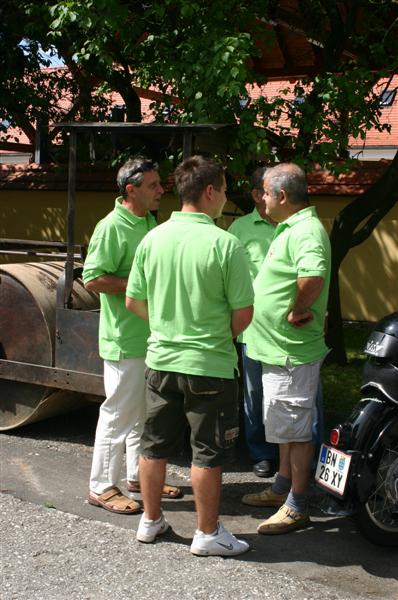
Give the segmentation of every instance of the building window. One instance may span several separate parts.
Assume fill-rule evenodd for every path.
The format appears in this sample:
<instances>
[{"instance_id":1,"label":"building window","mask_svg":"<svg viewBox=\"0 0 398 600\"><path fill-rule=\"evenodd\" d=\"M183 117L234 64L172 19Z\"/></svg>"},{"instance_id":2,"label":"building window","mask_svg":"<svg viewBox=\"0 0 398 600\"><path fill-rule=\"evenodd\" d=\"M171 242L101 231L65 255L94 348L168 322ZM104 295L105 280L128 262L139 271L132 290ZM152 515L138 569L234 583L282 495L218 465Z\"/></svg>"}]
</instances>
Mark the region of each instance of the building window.
<instances>
[{"instance_id":1,"label":"building window","mask_svg":"<svg viewBox=\"0 0 398 600\"><path fill-rule=\"evenodd\" d=\"M385 90L380 94L379 99L379 105L381 108L388 107L392 106L396 96L397 89L396 88L394 89L389 89Z\"/></svg>"},{"instance_id":2,"label":"building window","mask_svg":"<svg viewBox=\"0 0 398 600\"><path fill-rule=\"evenodd\" d=\"M11 123L8 119L0 119L0 130L5 131L10 127Z\"/></svg>"},{"instance_id":3,"label":"building window","mask_svg":"<svg viewBox=\"0 0 398 600\"><path fill-rule=\"evenodd\" d=\"M298 107L305 103L305 96L296 96L292 102L294 106Z\"/></svg>"}]
</instances>

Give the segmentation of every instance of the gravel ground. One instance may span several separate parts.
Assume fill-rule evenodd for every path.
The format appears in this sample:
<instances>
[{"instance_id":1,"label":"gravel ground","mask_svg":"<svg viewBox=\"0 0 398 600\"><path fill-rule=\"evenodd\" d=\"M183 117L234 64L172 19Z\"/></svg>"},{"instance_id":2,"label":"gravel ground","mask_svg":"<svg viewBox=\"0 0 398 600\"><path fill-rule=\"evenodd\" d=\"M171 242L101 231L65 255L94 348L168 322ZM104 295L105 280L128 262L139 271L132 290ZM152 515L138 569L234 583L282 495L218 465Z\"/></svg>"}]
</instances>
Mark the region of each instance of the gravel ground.
<instances>
[{"instance_id":1,"label":"gravel ground","mask_svg":"<svg viewBox=\"0 0 398 600\"><path fill-rule=\"evenodd\" d=\"M278 572L256 561L252 551L238 559L206 558L193 557L189 552L189 540L175 542L172 534L152 545L143 545L135 541L134 530L123 529L107 523L89 520L73 515L35 505L0 493L2 520L1 546L2 600L104 600L110 598L120 600L139 598L143 600L161 600L179 597L185 600L224 600L232 597L246 599L299 600L369 600L369 596L346 595L313 581L303 580Z\"/></svg>"}]
</instances>

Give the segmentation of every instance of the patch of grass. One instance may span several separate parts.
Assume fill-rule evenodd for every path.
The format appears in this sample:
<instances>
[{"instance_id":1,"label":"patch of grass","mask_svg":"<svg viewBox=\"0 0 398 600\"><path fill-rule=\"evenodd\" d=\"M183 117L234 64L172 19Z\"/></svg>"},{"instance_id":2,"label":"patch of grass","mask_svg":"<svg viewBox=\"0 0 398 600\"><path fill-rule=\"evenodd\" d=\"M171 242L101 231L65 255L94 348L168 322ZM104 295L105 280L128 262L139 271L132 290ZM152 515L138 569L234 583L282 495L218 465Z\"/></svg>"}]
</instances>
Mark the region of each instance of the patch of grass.
<instances>
[{"instance_id":1,"label":"patch of grass","mask_svg":"<svg viewBox=\"0 0 398 600\"><path fill-rule=\"evenodd\" d=\"M363 353L363 349L372 327L366 323L344 323L344 332L348 361L348 365L344 366L332 365L324 365L322 369L322 380L325 412L327 424L330 422L332 426L339 420L348 416L354 405L361 399L360 387L362 383L362 371L366 358Z\"/></svg>"}]
</instances>

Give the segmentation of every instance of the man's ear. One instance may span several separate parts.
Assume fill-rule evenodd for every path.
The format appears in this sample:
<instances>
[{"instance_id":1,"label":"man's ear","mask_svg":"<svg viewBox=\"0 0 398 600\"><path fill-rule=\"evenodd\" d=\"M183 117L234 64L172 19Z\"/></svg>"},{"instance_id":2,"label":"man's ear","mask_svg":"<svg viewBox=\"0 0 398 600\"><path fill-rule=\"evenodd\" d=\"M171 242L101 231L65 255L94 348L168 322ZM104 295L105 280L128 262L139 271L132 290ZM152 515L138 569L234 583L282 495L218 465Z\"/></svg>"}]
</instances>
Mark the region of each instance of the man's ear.
<instances>
[{"instance_id":1,"label":"man's ear","mask_svg":"<svg viewBox=\"0 0 398 600\"><path fill-rule=\"evenodd\" d=\"M214 187L212 184L208 184L210 185L207 185L204 191L206 198L211 199L213 194Z\"/></svg>"},{"instance_id":2,"label":"man's ear","mask_svg":"<svg viewBox=\"0 0 398 600\"><path fill-rule=\"evenodd\" d=\"M131 183L127 183L125 187L127 194L130 194L135 191L135 186Z\"/></svg>"},{"instance_id":3,"label":"man's ear","mask_svg":"<svg viewBox=\"0 0 398 600\"><path fill-rule=\"evenodd\" d=\"M287 195L284 189L281 189L280 192L280 203L281 205L285 205L289 202L288 201Z\"/></svg>"}]
</instances>

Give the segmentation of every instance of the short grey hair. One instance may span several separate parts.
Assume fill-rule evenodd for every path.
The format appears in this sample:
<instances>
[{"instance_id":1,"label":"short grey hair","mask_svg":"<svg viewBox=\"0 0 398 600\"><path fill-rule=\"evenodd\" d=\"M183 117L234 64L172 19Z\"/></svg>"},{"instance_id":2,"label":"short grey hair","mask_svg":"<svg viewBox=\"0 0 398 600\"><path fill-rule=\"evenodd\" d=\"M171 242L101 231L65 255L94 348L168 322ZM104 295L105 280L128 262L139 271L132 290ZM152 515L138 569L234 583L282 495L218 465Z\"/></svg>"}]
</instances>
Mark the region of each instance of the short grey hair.
<instances>
[{"instance_id":1,"label":"short grey hair","mask_svg":"<svg viewBox=\"0 0 398 600\"><path fill-rule=\"evenodd\" d=\"M126 191L126 185L130 183L139 188L144 178L144 172L153 171L158 171L159 167L157 163L141 155L137 155L127 160L120 168L117 174L117 183L120 195L121 195L125 198L127 196Z\"/></svg>"},{"instance_id":2,"label":"short grey hair","mask_svg":"<svg viewBox=\"0 0 398 600\"><path fill-rule=\"evenodd\" d=\"M282 189L284 190L290 203L296 205L304 204L308 202L308 186L305 172L295 163L281 163L267 170L266 177L270 189L273 194L279 194Z\"/></svg>"}]
</instances>

